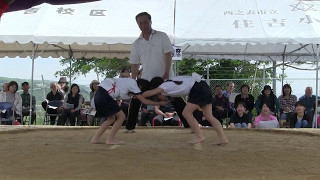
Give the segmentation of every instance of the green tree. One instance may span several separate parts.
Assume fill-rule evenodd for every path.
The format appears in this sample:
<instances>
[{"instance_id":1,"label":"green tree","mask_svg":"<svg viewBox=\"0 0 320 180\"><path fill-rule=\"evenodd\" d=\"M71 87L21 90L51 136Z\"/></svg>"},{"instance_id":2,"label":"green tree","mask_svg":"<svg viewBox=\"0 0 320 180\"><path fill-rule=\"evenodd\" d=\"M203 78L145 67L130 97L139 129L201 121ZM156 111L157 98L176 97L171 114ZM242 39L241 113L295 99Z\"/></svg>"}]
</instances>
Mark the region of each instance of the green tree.
<instances>
[{"instance_id":1,"label":"green tree","mask_svg":"<svg viewBox=\"0 0 320 180\"><path fill-rule=\"evenodd\" d=\"M71 76L74 81L79 75L84 75L84 76L91 71L93 71L101 76L105 78L109 78L117 76L124 67L130 67L129 63L128 58L122 59L115 58L111 59L104 58L100 59L95 58L89 59L81 58L83 59L71 59L71 69L70 66L70 59L64 59L60 60L61 65L63 66L67 66L68 67L64 69L55 73L55 76L70 76L70 69L71 71Z\"/></svg>"},{"instance_id":2,"label":"green tree","mask_svg":"<svg viewBox=\"0 0 320 180\"><path fill-rule=\"evenodd\" d=\"M252 87L254 87L253 95L256 96L260 93L260 89L262 89L262 83L261 78L263 78L263 69L258 67L262 67L262 63L267 65L271 62L251 61L246 61L226 59L216 60L204 60L188 59L184 59L177 62L177 71L178 75L189 75L193 72L200 74L205 78L207 78L207 72L209 67L209 79L217 79L220 81L210 81L210 85L212 89L218 84L225 85L229 81L233 79L242 79L241 84L247 83ZM272 74L272 68L267 68L269 69L265 69L265 73L266 83L271 83L270 78ZM236 87L236 92L240 92L240 85ZM253 80L258 79L260 80Z\"/></svg>"}]
</instances>

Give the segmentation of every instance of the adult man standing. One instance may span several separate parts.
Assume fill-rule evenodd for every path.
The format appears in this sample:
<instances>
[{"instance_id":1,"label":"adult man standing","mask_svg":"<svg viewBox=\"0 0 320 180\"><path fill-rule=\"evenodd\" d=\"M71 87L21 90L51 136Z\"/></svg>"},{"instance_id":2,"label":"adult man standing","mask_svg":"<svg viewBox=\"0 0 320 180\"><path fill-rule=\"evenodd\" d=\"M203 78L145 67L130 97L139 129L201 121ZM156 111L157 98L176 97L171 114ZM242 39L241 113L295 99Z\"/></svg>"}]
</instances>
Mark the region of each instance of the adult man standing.
<instances>
[{"instance_id":1,"label":"adult man standing","mask_svg":"<svg viewBox=\"0 0 320 180\"><path fill-rule=\"evenodd\" d=\"M143 69L141 78L149 81L155 77L161 77L164 79L168 79L173 77L173 72L171 67L172 61L172 55L173 47L171 42L168 36L163 32L157 31L151 28L152 21L151 20L151 15L146 12L140 12L136 17L136 21L141 31L141 33L137 40L134 43L132 48L130 57L131 71L131 75L133 79L136 79L138 74L140 63ZM138 115L141 102L137 99L132 98L129 108L128 122L126 126L127 132L134 132L135 127L137 120ZM189 127L187 121L183 118L182 113L185 103L182 98L174 98L173 102L172 102L179 116L185 127Z\"/></svg>"},{"instance_id":2,"label":"adult man standing","mask_svg":"<svg viewBox=\"0 0 320 180\"><path fill-rule=\"evenodd\" d=\"M136 79L138 72L140 64L141 63L143 69L141 78L150 81L154 77L162 77L163 79L167 79L173 76L173 72L171 68L172 58L172 53L173 47L171 42L167 35L163 32L157 31L151 28L152 21L151 20L151 15L146 12L141 12L136 17L136 21L141 31L141 34L138 39L134 42L130 57L131 68L132 78Z\"/></svg>"}]
</instances>

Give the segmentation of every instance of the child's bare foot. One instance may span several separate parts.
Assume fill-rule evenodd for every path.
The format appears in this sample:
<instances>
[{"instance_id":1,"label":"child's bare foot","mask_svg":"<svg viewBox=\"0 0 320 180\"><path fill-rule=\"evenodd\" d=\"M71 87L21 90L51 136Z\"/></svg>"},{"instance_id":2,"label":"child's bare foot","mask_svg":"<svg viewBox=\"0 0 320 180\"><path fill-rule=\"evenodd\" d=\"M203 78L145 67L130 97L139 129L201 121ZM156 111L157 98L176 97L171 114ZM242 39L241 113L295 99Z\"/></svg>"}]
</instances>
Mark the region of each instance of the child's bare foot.
<instances>
[{"instance_id":1,"label":"child's bare foot","mask_svg":"<svg viewBox=\"0 0 320 180\"><path fill-rule=\"evenodd\" d=\"M191 144L195 144L203 142L205 139L204 137L198 138L197 136L196 138L190 141L189 143Z\"/></svg>"},{"instance_id":2,"label":"child's bare foot","mask_svg":"<svg viewBox=\"0 0 320 180\"><path fill-rule=\"evenodd\" d=\"M215 145L223 145L228 144L228 140L227 139L225 140L220 140L217 142L212 144Z\"/></svg>"},{"instance_id":3,"label":"child's bare foot","mask_svg":"<svg viewBox=\"0 0 320 180\"><path fill-rule=\"evenodd\" d=\"M91 142L91 144L104 144L104 141L97 139L98 140L92 139Z\"/></svg>"},{"instance_id":4,"label":"child's bare foot","mask_svg":"<svg viewBox=\"0 0 320 180\"><path fill-rule=\"evenodd\" d=\"M117 145L124 144L124 141L119 141L115 139L111 139L113 140L108 140L104 143L106 144L109 145Z\"/></svg>"},{"instance_id":5,"label":"child's bare foot","mask_svg":"<svg viewBox=\"0 0 320 180\"><path fill-rule=\"evenodd\" d=\"M134 128L133 130L127 130L123 132L125 133L135 133L135 132Z\"/></svg>"}]
</instances>

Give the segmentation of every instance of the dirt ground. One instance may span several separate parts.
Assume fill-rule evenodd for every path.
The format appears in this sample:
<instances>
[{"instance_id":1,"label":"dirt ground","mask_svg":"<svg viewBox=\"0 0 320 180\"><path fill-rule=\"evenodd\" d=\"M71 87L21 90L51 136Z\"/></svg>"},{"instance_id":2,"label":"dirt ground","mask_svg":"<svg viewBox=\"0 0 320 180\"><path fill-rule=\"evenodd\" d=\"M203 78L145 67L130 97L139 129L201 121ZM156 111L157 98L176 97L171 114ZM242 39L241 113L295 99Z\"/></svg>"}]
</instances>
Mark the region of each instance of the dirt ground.
<instances>
[{"instance_id":1,"label":"dirt ground","mask_svg":"<svg viewBox=\"0 0 320 180\"><path fill-rule=\"evenodd\" d=\"M97 128L61 128L2 126L0 130L0 179L135 179L217 179L313 179L320 179L320 130L314 130L292 131L287 129L279 130L234 130L226 129L225 133L230 142L222 146L212 145L217 136L212 128L202 128L206 141L201 144L191 145L187 143L193 136L189 129L179 128L138 128L136 133L126 134L122 128L116 137L120 140L124 140L127 144L119 145L90 144L89 143Z\"/></svg>"}]
</instances>

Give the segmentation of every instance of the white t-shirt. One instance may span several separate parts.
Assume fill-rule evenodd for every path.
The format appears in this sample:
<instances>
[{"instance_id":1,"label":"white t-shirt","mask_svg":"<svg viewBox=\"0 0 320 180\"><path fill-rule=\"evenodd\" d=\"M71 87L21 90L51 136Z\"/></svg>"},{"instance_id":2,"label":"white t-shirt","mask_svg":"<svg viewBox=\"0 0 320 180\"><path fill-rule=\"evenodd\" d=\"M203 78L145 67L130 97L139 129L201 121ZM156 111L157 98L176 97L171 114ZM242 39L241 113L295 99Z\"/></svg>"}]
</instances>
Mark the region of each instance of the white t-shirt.
<instances>
[{"instance_id":1,"label":"white t-shirt","mask_svg":"<svg viewBox=\"0 0 320 180\"><path fill-rule=\"evenodd\" d=\"M165 53L173 51L173 47L171 42L166 33L158 31L153 30L148 42L142 35L141 33L140 37L134 42L131 52L130 59L130 64L142 64L143 69L141 78L151 81L150 80L155 77L162 77L165 72L166 61L165 57ZM173 77L173 72L171 67L169 75L169 78Z\"/></svg>"},{"instance_id":2,"label":"white t-shirt","mask_svg":"<svg viewBox=\"0 0 320 180\"><path fill-rule=\"evenodd\" d=\"M179 97L187 95L189 95L191 89L196 81L193 76L179 76L171 78L172 81L171 81L167 81L163 83L158 87L162 89L164 89L163 90L162 94L166 96ZM174 82L173 81L182 81L181 85Z\"/></svg>"},{"instance_id":3,"label":"white t-shirt","mask_svg":"<svg viewBox=\"0 0 320 180\"><path fill-rule=\"evenodd\" d=\"M111 78L107 78L99 84L99 86L105 89L109 94L112 98L117 99L130 99L131 97L129 94L129 92L135 94L140 94L141 92L141 91L138 86L136 81L134 79L130 78L119 78L115 79Z\"/></svg>"}]
</instances>

